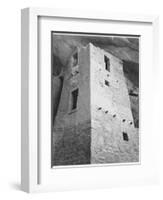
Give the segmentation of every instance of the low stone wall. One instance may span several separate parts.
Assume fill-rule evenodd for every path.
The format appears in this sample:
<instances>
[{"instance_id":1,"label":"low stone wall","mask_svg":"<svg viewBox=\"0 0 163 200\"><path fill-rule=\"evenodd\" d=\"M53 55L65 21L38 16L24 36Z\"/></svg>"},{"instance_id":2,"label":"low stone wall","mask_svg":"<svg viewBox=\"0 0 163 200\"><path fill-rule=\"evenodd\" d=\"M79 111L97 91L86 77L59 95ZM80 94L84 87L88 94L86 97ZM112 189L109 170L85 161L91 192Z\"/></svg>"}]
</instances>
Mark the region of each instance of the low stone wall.
<instances>
[{"instance_id":1,"label":"low stone wall","mask_svg":"<svg viewBox=\"0 0 163 200\"><path fill-rule=\"evenodd\" d=\"M64 128L64 133L61 139L56 142L55 141L55 136L59 134L60 133L53 134L54 136L54 140L53 157L53 161L52 165L56 166L59 165L71 165L86 164L90 164L90 160L91 135L91 124L87 122L88 123L80 124L79 124L75 127ZM56 130L55 130L56 132L58 131Z\"/></svg>"}]
</instances>

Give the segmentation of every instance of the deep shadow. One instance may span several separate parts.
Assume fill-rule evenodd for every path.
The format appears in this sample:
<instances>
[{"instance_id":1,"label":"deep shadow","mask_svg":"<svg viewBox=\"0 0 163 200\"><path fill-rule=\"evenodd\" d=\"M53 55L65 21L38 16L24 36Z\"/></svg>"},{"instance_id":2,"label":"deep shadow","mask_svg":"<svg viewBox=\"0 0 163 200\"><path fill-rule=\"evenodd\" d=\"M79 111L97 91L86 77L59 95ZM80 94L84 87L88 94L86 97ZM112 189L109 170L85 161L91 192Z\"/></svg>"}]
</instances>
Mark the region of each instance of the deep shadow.
<instances>
[{"instance_id":1,"label":"deep shadow","mask_svg":"<svg viewBox=\"0 0 163 200\"><path fill-rule=\"evenodd\" d=\"M134 124L136 128L139 128L139 65L140 64L129 61L127 61L123 60L123 69L126 80L128 91L129 96L130 98L131 108L134 120Z\"/></svg>"},{"instance_id":2,"label":"deep shadow","mask_svg":"<svg viewBox=\"0 0 163 200\"><path fill-rule=\"evenodd\" d=\"M55 81L52 87L52 92L53 100L52 104L53 102L53 123L54 125L55 117L56 117L59 105L62 91L64 78L65 77L61 76L59 77L55 77Z\"/></svg>"}]
</instances>

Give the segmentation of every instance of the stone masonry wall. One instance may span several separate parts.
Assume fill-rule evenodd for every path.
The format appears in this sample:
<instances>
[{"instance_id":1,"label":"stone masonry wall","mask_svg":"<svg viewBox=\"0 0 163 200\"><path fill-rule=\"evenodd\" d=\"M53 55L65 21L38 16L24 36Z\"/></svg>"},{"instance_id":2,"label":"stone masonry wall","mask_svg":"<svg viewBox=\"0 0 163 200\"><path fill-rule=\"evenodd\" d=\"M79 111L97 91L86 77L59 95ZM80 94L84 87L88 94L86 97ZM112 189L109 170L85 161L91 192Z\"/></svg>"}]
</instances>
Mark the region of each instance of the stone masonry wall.
<instances>
[{"instance_id":1,"label":"stone masonry wall","mask_svg":"<svg viewBox=\"0 0 163 200\"><path fill-rule=\"evenodd\" d=\"M91 127L90 104L90 73L89 50L89 45L85 48L81 48L78 52L78 65L73 67L72 65L73 61L72 56L64 74L64 80L63 87L58 110L55 120L54 124L53 133L52 165L58 165L89 164L91 159L90 160L91 134ZM71 111L71 92L78 87L77 109Z\"/></svg>"},{"instance_id":2,"label":"stone masonry wall","mask_svg":"<svg viewBox=\"0 0 163 200\"><path fill-rule=\"evenodd\" d=\"M139 152L138 135L137 131L134 126L133 120L127 88L124 77L122 64L120 60L108 53L92 45L91 48L91 58L90 56L91 64L91 118L92 122L91 143L91 163L97 164L98 163L110 163L137 162L139 159ZM110 60L110 73L105 69L104 56L105 54ZM128 141L123 140L123 132L128 134ZM109 86L105 85L105 80L109 81Z\"/></svg>"},{"instance_id":3,"label":"stone masonry wall","mask_svg":"<svg viewBox=\"0 0 163 200\"><path fill-rule=\"evenodd\" d=\"M123 71L123 63L118 58L90 44L85 47L78 49L78 64L73 67L73 54L71 57L67 67L62 75L64 78L60 101L57 108L54 109L57 111L52 132L52 166L63 165L93 164L104 163L114 163L135 162L139 161L139 141L138 132L135 127L131 110L130 101ZM78 89L77 109L71 111L71 94L74 89ZM110 60L110 73L105 68L104 55L106 55ZM124 140L124 136L123 133L127 134L128 140ZM104 84L107 80L108 85ZM59 100L56 96L54 99Z\"/></svg>"}]
</instances>

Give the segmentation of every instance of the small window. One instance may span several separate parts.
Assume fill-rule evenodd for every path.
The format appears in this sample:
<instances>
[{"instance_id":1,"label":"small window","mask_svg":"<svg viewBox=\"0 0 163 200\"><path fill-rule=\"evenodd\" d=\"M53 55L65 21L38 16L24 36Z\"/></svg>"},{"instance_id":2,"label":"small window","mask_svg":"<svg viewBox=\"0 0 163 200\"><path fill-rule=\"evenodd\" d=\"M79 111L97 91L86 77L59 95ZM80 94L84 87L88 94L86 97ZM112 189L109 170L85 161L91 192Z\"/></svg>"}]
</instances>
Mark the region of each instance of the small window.
<instances>
[{"instance_id":1,"label":"small window","mask_svg":"<svg viewBox=\"0 0 163 200\"><path fill-rule=\"evenodd\" d=\"M78 53L76 52L73 56L73 67L77 65L78 63Z\"/></svg>"},{"instance_id":2,"label":"small window","mask_svg":"<svg viewBox=\"0 0 163 200\"><path fill-rule=\"evenodd\" d=\"M125 132L123 132L123 140L128 141L129 141L128 134Z\"/></svg>"},{"instance_id":3,"label":"small window","mask_svg":"<svg viewBox=\"0 0 163 200\"><path fill-rule=\"evenodd\" d=\"M110 59L106 56L104 56L105 68L106 70L110 72Z\"/></svg>"},{"instance_id":4,"label":"small window","mask_svg":"<svg viewBox=\"0 0 163 200\"><path fill-rule=\"evenodd\" d=\"M109 86L110 85L108 81L106 79L105 81L105 85Z\"/></svg>"},{"instance_id":5,"label":"small window","mask_svg":"<svg viewBox=\"0 0 163 200\"><path fill-rule=\"evenodd\" d=\"M77 103L78 93L78 89L77 89L73 91L72 90L71 97L71 110L73 110L77 108Z\"/></svg>"}]
</instances>

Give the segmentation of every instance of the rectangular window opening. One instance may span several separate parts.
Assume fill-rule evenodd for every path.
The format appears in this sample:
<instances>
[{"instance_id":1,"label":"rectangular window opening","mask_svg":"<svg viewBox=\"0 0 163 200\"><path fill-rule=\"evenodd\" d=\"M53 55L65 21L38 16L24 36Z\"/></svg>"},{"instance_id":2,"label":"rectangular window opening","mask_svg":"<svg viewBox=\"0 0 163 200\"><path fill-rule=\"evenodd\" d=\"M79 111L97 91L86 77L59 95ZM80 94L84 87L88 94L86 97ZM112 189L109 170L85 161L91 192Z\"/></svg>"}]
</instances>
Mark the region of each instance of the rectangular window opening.
<instances>
[{"instance_id":1,"label":"rectangular window opening","mask_svg":"<svg viewBox=\"0 0 163 200\"><path fill-rule=\"evenodd\" d=\"M106 56L104 56L105 68L106 70L110 72L110 59Z\"/></svg>"},{"instance_id":2,"label":"rectangular window opening","mask_svg":"<svg viewBox=\"0 0 163 200\"><path fill-rule=\"evenodd\" d=\"M123 140L125 141L129 141L128 134L125 132L123 132Z\"/></svg>"},{"instance_id":3,"label":"rectangular window opening","mask_svg":"<svg viewBox=\"0 0 163 200\"><path fill-rule=\"evenodd\" d=\"M109 82L106 80L105 81L105 85L110 86Z\"/></svg>"},{"instance_id":4,"label":"rectangular window opening","mask_svg":"<svg viewBox=\"0 0 163 200\"><path fill-rule=\"evenodd\" d=\"M73 110L77 108L77 104L78 94L78 89L77 89L73 91L72 90L71 97L71 110Z\"/></svg>"},{"instance_id":5,"label":"rectangular window opening","mask_svg":"<svg viewBox=\"0 0 163 200\"><path fill-rule=\"evenodd\" d=\"M75 67L78 63L78 53L77 52L73 54L73 67Z\"/></svg>"}]
</instances>

